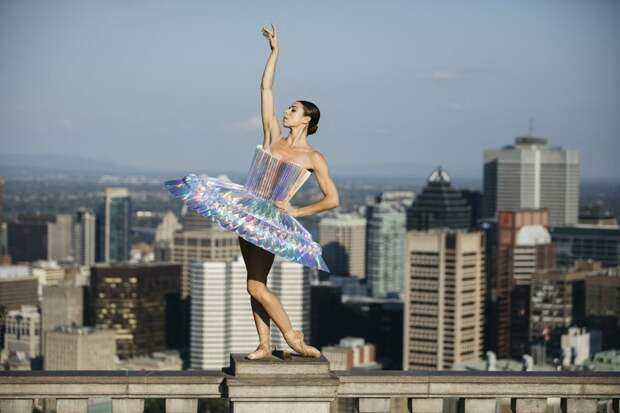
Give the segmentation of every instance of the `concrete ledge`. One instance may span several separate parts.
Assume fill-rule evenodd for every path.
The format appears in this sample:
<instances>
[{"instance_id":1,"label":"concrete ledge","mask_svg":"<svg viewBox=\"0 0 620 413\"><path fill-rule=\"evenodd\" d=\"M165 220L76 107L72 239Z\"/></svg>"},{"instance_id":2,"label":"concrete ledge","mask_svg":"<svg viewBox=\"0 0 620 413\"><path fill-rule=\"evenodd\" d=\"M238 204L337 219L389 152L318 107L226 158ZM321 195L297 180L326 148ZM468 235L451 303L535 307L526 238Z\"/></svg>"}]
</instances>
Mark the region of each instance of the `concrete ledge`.
<instances>
[{"instance_id":1,"label":"concrete ledge","mask_svg":"<svg viewBox=\"0 0 620 413\"><path fill-rule=\"evenodd\" d=\"M335 397L352 398L439 398L458 397L466 399L499 399L554 398L573 399L615 399L616 405L620 389L620 372L458 372L454 371L432 372L394 371L336 371L323 374L262 374L229 375L218 371L0 371L0 398L9 403L9 399L55 398L62 399L100 397L135 399L150 398L221 398L264 400L270 398L281 400L329 400ZM324 368L321 359L306 359L303 366L282 365L269 366L279 373L305 368L316 373ZM252 371L260 364L256 364L243 372Z\"/></svg>"},{"instance_id":2,"label":"concrete ledge","mask_svg":"<svg viewBox=\"0 0 620 413\"><path fill-rule=\"evenodd\" d=\"M230 355L230 364L233 376L250 375L261 375L265 376L282 375L325 375L329 374L329 362L322 354L320 358L313 358L297 356L292 356L291 360L283 360L273 356L257 360L249 360L245 358L245 354L235 353Z\"/></svg>"}]
</instances>

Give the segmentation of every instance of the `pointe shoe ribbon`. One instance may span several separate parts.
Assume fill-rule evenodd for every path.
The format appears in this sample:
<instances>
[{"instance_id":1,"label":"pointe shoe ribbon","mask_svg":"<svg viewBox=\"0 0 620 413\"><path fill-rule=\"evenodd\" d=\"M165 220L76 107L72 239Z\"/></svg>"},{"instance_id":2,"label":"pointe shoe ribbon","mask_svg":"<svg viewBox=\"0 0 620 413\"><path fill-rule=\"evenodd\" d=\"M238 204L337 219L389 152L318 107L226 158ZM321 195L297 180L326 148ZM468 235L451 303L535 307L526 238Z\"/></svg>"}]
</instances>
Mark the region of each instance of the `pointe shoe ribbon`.
<instances>
[{"instance_id":1,"label":"pointe shoe ribbon","mask_svg":"<svg viewBox=\"0 0 620 413\"><path fill-rule=\"evenodd\" d=\"M284 338L289 346L294 350L299 353L303 356L317 358L321 356L320 350L312 346L304 344L304 335L302 331L298 330L294 330L288 334L285 334Z\"/></svg>"}]
</instances>

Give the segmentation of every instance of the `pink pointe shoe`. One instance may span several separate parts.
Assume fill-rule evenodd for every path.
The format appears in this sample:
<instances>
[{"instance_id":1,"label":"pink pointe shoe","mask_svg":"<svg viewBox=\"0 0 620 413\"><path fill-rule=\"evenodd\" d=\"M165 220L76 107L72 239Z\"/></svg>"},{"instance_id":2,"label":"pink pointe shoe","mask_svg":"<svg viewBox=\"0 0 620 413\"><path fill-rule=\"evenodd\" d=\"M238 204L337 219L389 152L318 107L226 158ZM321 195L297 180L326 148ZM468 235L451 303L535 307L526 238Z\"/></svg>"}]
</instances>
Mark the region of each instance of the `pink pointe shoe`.
<instances>
[{"instance_id":1,"label":"pink pointe shoe","mask_svg":"<svg viewBox=\"0 0 620 413\"><path fill-rule=\"evenodd\" d=\"M269 344L263 344L261 343L254 352L248 354L246 357L247 358L251 360L255 360L265 358L271 356L272 354Z\"/></svg>"},{"instance_id":2,"label":"pink pointe shoe","mask_svg":"<svg viewBox=\"0 0 620 413\"><path fill-rule=\"evenodd\" d=\"M321 352L316 348L312 346L304 344L304 334L299 330L292 330L284 335L285 340L290 347L295 351L306 357L318 358L321 357Z\"/></svg>"}]
</instances>

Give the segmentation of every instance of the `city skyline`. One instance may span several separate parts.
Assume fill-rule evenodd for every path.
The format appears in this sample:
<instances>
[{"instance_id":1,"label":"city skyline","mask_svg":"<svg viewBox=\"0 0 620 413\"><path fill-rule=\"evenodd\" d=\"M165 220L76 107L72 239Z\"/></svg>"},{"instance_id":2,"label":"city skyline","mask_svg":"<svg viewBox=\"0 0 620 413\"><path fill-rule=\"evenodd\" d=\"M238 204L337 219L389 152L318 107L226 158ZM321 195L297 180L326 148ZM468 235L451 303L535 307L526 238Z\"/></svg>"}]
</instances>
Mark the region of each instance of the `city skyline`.
<instances>
[{"instance_id":1,"label":"city skyline","mask_svg":"<svg viewBox=\"0 0 620 413\"><path fill-rule=\"evenodd\" d=\"M425 175L441 164L453 176L480 177L483 149L497 149L528 133L529 119L534 118L533 135L547 138L550 144L581 153L582 177L616 177L620 170L614 156L618 151L617 93L620 54L613 41L620 33L615 22L620 15L620 3L547 2L410 4L398 2L388 4L356 3L354 19L347 4L315 3L312 8L274 2L240 7L192 2L172 5L163 3L117 4L60 1L52 4L4 3L0 6L0 50L6 58L0 66L0 86L5 92L0 100L0 133L4 154L52 154L115 162L141 168L216 174L221 170L246 171L255 144L261 143L259 81L270 50L259 30L273 22L279 29L281 48L274 86L277 117L295 98L316 102L322 112L319 131L308 141L326 156L334 174L391 168Z\"/></svg>"}]
</instances>

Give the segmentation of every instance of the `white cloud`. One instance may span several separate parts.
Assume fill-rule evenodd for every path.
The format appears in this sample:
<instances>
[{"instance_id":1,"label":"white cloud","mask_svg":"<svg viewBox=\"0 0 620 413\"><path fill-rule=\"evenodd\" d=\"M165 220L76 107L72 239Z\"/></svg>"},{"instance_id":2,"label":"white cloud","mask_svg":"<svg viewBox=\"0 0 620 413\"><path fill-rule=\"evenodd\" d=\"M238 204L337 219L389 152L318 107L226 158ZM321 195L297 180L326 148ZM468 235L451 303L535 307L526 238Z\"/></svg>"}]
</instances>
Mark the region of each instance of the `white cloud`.
<instances>
[{"instance_id":1,"label":"white cloud","mask_svg":"<svg viewBox=\"0 0 620 413\"><path fill-rule=\"evenodd\" d=\"M226 128L231 129L252 129L250 130L258 129L262 129L262 119L260 115L256 115L241 121L233 122L225 126Z\"/></svg>"},{"instance_id":2,"label":"white cloud","mask_svg":"<svg viewBox=\"0 0 620 413\"><path fill-rule=\"evenodd\" d=\"M462 78L462 75L451 71L445 71L438 70L428 73L419 73L416 78L423 79L427 79L439 82L442 81L447 81L456 80Z\"/></svg>"},{"instance_id":3,"label":"white cloud","mask_svg":"<svg viewBox=\"0 0 620 413\"><path fill-rule=\"evenodd\" d=\"M456 111L460 111L464 108L462 104L454 102L451 102L447 104L448 109L450 109Z\"/></svg>"}]
</instances>

